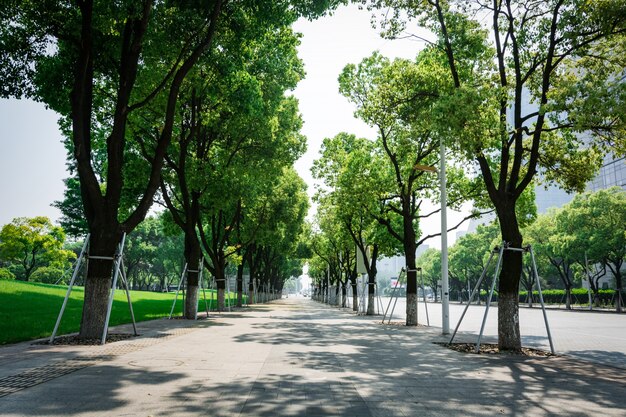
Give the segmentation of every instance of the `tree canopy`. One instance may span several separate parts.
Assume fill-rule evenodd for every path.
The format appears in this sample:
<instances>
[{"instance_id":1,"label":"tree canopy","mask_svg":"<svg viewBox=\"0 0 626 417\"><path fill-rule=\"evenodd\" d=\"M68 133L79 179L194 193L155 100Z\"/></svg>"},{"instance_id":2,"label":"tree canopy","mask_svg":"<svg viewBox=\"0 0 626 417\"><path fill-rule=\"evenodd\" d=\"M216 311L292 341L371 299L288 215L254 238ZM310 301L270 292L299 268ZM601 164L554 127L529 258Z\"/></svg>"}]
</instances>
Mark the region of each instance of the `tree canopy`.
<instances>
[{"instance_id":1,"label":"tree canopy","mask_svg":"<svg viewBox=\"0 0 626 417\"><path fill-rule=\"evenodd\" d=\"M47 217L36 217L32 218L16 218L11 223L4 225L0 231L0 261L8 266L18 279L26 281L41 267L52 267L62 272L70 265L70 261L75 258L75 254L63 248L65 240L65 233L61 227L53 225Z\"/></svg>"}]
</instances>

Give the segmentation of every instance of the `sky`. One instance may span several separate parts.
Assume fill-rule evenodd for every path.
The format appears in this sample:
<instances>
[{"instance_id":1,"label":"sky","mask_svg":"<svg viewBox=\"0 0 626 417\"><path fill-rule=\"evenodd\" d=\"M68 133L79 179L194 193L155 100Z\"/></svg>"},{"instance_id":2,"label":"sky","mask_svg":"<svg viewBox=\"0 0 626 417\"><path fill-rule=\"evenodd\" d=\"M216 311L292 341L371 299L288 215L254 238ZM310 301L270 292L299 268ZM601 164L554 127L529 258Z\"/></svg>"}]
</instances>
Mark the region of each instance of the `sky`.
<instances>
[{"instance_id":1,"label":"sky","mask_svg":"<svg viewBox=\"0 0 626 417\"><path fill-rule=\"evenodd\" d=\"M304 121L303 134L308 138L308 151L296 164L296 169L309 185L309 195L314 193L314 185L310 170L313 160L317 158L322 140L343 131L374 139L375 131L353 116L354 106L338 92L338 76L347 63L357 63L377 50L389 58L414 58L423 45L415 40L386 40L379 37L377 30L371 27L371 12L359 9L354 5L341 7L332 15L310 22L302 19L294 24L294 29L302 34L299 56L304 62L307 75L293 93L299 100L300 108ZM0 100L0 226L8 223L15 217L49 216L55 222L60 216L59 211L49 205L54 201L62 199L64 187L63 179L67 177L65 162L66 154L57 125L57 115L39 103L25 100ZM433 217L422 225L423 231L430 234L439 230L439 217ZM426 243L432 247L441 247L437 238ZM449 211L449 225L460 216ZM450 239L455 238L451 232Z\"/></svg>"}]
</instances>

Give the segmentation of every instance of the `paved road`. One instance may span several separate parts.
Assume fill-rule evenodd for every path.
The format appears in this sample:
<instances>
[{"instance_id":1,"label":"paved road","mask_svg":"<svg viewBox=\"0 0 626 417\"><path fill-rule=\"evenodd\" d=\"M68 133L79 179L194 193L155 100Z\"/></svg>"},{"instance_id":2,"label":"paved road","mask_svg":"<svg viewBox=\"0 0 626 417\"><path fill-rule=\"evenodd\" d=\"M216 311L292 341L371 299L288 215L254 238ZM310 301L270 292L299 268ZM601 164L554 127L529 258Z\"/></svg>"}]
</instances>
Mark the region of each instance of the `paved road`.
<instances>
[{"instance_id":1,"label":"paved road","mask_svg":"<svg viewBox=\"0 0 626 417\"><path fill-rule=\"evenodd\" d=\"M359 316L307 300L290 298L192 323L181 320L159 320L140 324L141 337L102 346L48 346L21 344L0 348L0 417L47 416L98 417L224 416L257 417L303 416L308 417L432 417L481 416L542 417L555 416L626 417L626 376L622 370L563 357L524 358L515 356L462 354L433 343L442 340L436 328L408 328L404 326L383 326L373 317Z\"/></svg>"},{"instance_id":2,"label":"paved road","mask_svg":"<svg viewBox=\"0 0 626 417\"><path fill-rule=\"evenodd\" d=\"M626 369L626 314L619 315L605 312L570 311L547 309L547 315L555 349L559 353L564 353L592 361ZM549 345L543 315L540 308L530 308L520 307L520 329L525 346L539 347L549 351ZM454 341L476 341L485 311L485 306L471 305L459 329L462 333ZM490 307L483 340L496 342L497 338L497 307ZM428 303L428 315L431 326L442 327L441 303ZM450 306L450 327L453 332L465 306L453 303ZM404 321L406 308L405 299L399 297L392 321ZM418 307L418 321L422 324L426 324L426 311L424 304L420 302ZM382 298L383 306L387 307L389 298Z\"/></svg>"}]
</instances>

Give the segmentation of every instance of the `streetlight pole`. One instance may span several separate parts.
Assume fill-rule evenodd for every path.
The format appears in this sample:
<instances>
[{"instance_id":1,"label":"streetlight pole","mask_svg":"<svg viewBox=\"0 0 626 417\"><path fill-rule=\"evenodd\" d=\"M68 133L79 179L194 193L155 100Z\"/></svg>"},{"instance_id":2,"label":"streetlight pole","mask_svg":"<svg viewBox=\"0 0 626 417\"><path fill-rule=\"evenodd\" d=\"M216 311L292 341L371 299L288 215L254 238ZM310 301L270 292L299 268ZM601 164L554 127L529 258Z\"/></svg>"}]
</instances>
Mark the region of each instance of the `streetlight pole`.
<instances>
[{"instance_id":1,"label":"streetlight pole","mask_svg":"<svg viewBox=\"0 0 626 417\"><path fill-rule=\"evenodd\" d=\"M442 334L446 335L450 333L449 322L449 293L448 270L448 258L447 235L447 215L446 211L447 203L446 178L445 155L445 147L443 137L440 140L440 170L439 168L440 178L441 208L441 263L442 285Z\"/></svg>"}]
</instances>

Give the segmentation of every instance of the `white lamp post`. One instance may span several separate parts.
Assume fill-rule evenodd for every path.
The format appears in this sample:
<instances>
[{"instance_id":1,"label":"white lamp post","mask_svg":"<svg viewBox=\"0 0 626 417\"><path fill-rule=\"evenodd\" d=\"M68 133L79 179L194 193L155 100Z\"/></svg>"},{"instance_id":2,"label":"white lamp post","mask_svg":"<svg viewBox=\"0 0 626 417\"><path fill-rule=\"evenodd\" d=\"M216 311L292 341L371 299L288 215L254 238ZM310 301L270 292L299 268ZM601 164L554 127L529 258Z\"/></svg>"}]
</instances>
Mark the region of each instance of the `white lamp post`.
<instances>
[{"instance_id":1,"label":"white lamp post","mask_svg":"<svg viewBox=\"0 0 626 417\"><path fill-rule=\"evenodd\" d=\"M441 263L442 285L442 334L446 335L450 333L449 324L449 293L448 270L447 226L447 214L446 210L447 202L446 179L445 156L445 148L443 138L440 141L440 170L439 168L440 178L441 208Z\"/></svg>"}]
</instances>

